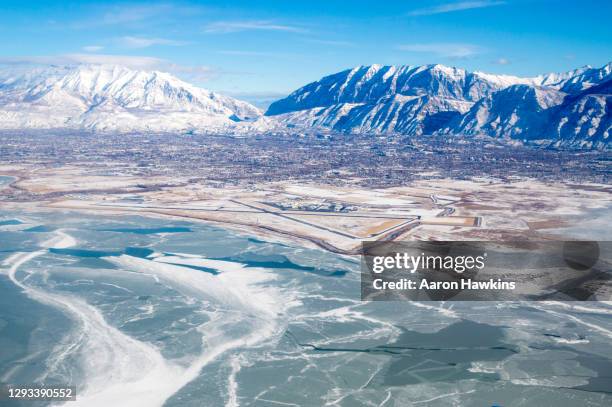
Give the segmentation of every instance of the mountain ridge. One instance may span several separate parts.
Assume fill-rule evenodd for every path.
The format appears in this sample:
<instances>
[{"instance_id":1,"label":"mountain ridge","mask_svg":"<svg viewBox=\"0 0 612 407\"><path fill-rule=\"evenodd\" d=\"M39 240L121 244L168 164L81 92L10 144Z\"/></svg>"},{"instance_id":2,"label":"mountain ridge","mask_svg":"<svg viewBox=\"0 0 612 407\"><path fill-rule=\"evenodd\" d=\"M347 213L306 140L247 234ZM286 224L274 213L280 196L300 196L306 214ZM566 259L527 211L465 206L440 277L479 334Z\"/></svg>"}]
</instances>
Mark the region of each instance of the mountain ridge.
<instances>
[{"instance_id":1,"label":"mountain ridge","mask_svg":"<svg viewBox=\"0 0 612 407\"><path fill-rule=\"evenodd\" d=\"M55 129L96 132L217 133L263 133L267 131L296 132L323 129L347 133L377 134L464 136L485 136L522 143L577 148L608 148L612 106L612 62L598 68L586 66L563 73L554 73L525 78L508 75L496 75L437 64L417 66L370 65L356 67L332 74L302 87L270 105L264 116L260 110L248 103L195 86L164 72L136 70L116 65L51 66L39 68L0 70L0 130Z\"/></svg>"},{"instance_id":2,"label":"mountain ridge","mask_svg":"<svg viewBox=\"0 0 612 407\"><path fill-rule=\"evenodd\" d=\"M494 75L436 64L419 66L384 66L380 65L360 66L333 74L306 85L271 105L265 114L287 125L325 128L350 133L400 134L418 136L423 134L468 135L481 135L519 140L525 142L540 140L542 144L589 148L600 148L608 146L610 129L610 93L595 98L590 97L590 107L581 109L569 104L578 102L571 97L611 79L612 62L600 68L586 66L563 73L554 73L525 78L507 75ZM560 116L562 111L573 112L570 116L574 122ZM573 124L577 130L573 135L570 129Z\"/></svg>"},{"instance_id":3,"label":"mountain ridge","mask_svg":"<svg viewBox=\"0 0 612 407\"><path fill-rule=\"evenodd\" d=\"M85 64L72 67L62 67L54 66L29 70L1 72L0 77L0 128L7 129L42 128L60 128L123 132L138 131L186 131L202 129L231 127L234 123L255 121L261 117L261 112L250 104L189 84L167 73L156 71L133 70L122 66Z\"/></svg>"}]
</instances>

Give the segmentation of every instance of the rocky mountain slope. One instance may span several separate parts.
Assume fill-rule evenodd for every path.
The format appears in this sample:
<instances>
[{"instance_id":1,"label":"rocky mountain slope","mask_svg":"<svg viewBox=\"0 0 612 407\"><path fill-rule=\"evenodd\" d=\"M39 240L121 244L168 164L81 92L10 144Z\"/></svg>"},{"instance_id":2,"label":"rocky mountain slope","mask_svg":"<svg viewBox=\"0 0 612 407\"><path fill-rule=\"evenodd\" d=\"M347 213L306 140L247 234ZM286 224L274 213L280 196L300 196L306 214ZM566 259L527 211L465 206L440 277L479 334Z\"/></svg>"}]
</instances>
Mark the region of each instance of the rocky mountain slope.
<instances>
[{"instance_id":1,"label":"rocky mountain slope","mask_svg":"<svg viewBox=\"0 0 612 407\"><path fill-rule=\"evenodd\" d=\"M561 74L549 74L531 78L487 74L439 65L413 66L363 66L330 75L297 90L287 97L272 104L265 114L291 126L323 127L345 132L382 134L391 133L411 135L442 134L481 135L549 145L594 148L606 148L609 142L612 97L607 84L612 78L612 62L600 68L585 67Z\"/></svg>"},{"instance_id":2,"label":"rocky mountain slope","mask_svg":"<svg viewBox=\"0 0 612 407\"><path fill-rule=\"evenodd\" d=\"M307 129L325 128L348 133L421 135L434 134L440 135L487 136L517 142L565 147L608 148L611 125L612 85L612 62L600 68L585 67L561 74L550 74L529 78L473 72L441 65L411 66L363 66L330 75L297 90L287 97L273 103L263 117L261 112L250 104L194 86L167 73L136 70L114 65L83 65L68 67L59 66L20 70L0 70L0 130L59 129L122 133L141 132L249 133L271 131L295 131L295 126Z\"/></svg>"},{"instance_id":3,"label":"rocky mountain slope","mask_svg":"<svg viewBox=\"0 0 612 407\"><path fill-rule=\"evenodd\" d=\"M17 71L11 70L0 71L0 129L77 129L120 132L147 131L161 132L174 131L204 131L231 127L240 122L252 122L261 116L261 112L250 104L191 85L167 73L155 71L140 71L112 65L80 65L73 67L51 67Z\"/></svg>"}]
</instances>

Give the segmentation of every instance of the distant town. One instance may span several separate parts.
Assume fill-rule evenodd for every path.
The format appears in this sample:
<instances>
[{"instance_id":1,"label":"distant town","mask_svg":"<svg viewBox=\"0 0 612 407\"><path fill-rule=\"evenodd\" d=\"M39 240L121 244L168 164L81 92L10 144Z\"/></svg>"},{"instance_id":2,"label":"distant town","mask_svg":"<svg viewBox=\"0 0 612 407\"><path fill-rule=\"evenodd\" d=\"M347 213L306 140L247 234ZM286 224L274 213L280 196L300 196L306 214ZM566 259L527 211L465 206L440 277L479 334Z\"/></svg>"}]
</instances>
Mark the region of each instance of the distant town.
<instances>
[{"instance_id":1,"label":"distant town","mask_svg":"<svg viewBox=\"0 0 612 407\"><path fill-rule=\"evenodd\" d=\"M423 136L411 138L403 136L388 136L384 137L317 132L294 134L273 133L241 137L215 135L163 134L134 134L130 135L54 133L0 133L0 161L5 164L33 164L45 166L76 165L99 171L101 175L164 176L192 177L193 182L220 187L232 185L246 186L263 182L298 180L335 185L351 184L364 187L381 188L405 185L415 180L444 178L457 179L487 178L492 182L507 181L519 178L533 178L541 181L586 182L609 184L611 153L606 151L570 151L506 145L491 139L479 140L449 136ZM350 208L327 208L327 210L350 210Z\"/></svg>"}]
</instances>

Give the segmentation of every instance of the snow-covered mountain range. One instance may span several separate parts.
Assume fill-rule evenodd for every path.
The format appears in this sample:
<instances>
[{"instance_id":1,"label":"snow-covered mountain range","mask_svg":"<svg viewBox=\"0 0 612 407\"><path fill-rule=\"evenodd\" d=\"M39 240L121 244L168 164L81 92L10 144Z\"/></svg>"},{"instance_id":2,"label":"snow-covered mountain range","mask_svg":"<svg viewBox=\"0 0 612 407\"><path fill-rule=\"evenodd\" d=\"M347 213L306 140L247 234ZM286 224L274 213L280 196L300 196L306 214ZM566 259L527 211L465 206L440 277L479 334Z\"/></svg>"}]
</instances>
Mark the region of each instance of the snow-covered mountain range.
<instances>
[{"instance_id":1,"label":"snow-covered mountain range","mask_svg":"<svg viewBox=\"0 0 612 407\"><path fill-rule=\"evenodd\" d=\"M612 62L600 68L583 67L566 73L543 75L531 78L488 74L438 65L412 66L362 66L334 74L307 85L271 105L264 116L257 108L247 103L197 87L164 72L135 70L115 65L86 65L0 70L0 130L57 129L128 133L133 132L259 133L271 130L294 131L296 126L304 128L325 128L349 133L421 135L425 134L477 136L488 136L516 141L549 145L592 148L608 148L612 121Z\"/></svg>"},{"instance_id":2,"label":"snow-covered mountain range","mask_svg":"<svg viewBox=\"0 0 612 407\"><path fill-rule=\"evenodd\" d=\"M21 70L15 69L0 71L0 129L77 129L104 132L110 131L117 132L149 131L158 132L214 130L251 125L262 117L262 113L250 104L191 85L167 73L155 71L140 71L114 65L80 65L69 67L49 67Z\"/></svg>"},{"instance_id":3,"label":"snow-covered mountain range","mask_svg":"<svg viewBox=\"0 0 612 407\"><path fill-rule=\"evenodd\" d=\"M608 147L612 119L611 115L612 97L610 90L612 62L600 68L585 67L561 74L549 74L531 78L487 74L439 65L411 66L362 66L334 74L300 88L287 97L272 104L265 114L285 124L314 127L318 126L346 132L386 134L391 133L411 135L440 134L482 135L548 145L594 148Z\"/></svg>"}]
</instances>

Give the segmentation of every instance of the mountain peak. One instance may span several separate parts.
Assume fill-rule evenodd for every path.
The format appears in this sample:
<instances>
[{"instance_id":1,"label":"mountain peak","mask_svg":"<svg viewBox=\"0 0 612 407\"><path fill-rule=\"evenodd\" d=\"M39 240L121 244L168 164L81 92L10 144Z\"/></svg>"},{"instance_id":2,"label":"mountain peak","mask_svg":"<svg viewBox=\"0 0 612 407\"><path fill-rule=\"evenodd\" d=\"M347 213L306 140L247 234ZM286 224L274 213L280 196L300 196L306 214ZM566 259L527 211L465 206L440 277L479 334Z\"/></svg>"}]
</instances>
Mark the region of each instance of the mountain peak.
<instances>
[{"instance_id":1,"label":"mountain peak","mask_svg":"<svg viewBox=\"0 0 612 407\"><path fill-rule=\"evenodd\" d=\"M548 74L532 78L472 72L439 64L417 66L404 65L392 66L374 65L357 67L328 76L304 86L269 107L266 116L274 116L281 122L293 125L329 127L337 131L381 134L396 133L410 135L439 132L518 137L525 139L555 137L559 134L549 122L557 120L554 112L564 109L575 100L567 97L582 92L610 78L610 64L598 69L585 67L560 74ZM607 143L608 104L601 101L608 96L589 95L576 117L576 128L591 127L595 136L586 145ZM572 123L564 123L562 127L568 132ZM581 130L581 134L589 134L589 130ZM608 87L597 87L602 92Z\"/></svg>"},{"instance_id":2,"label":"mountain peak","mask_svg":"<svg viewBox=\"0 0 612 407\"><path fill-rule=\"evenodd\" d=\"M194 86L166 72L138 70L119 65L91 64L72 66L49 67L0 73L0 116L2 128L65 128L117 131L121 132L136 131L143 129L155 129L161 131L182 131L205 130L232 125L237 121L252 121L261 116L260 111L250 104Z\"/></svg>"}]
</instances>

